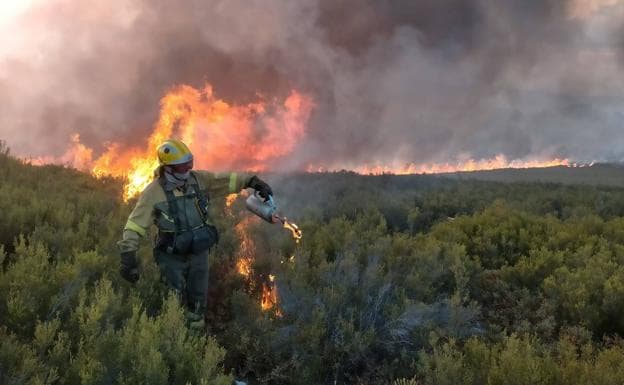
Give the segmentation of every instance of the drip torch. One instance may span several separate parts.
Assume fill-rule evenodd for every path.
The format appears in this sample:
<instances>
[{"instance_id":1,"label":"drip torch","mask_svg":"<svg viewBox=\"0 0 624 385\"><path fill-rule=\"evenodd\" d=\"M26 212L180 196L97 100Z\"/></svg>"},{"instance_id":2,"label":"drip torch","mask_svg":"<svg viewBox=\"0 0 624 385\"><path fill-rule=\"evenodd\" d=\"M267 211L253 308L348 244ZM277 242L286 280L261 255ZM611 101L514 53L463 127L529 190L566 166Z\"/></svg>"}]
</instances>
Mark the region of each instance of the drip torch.
<instances>
[{"instance_id":1,"label":"drip torch","mask_svg":"<svg viewBox=\"0 0 624 385\"><path fill-rule=\"evenodd\" d=\"M277 207L273 198L270 194L266 200L264 200L259 196L258 192L255 192L247 198L246 203L247 209L269 223L276 223L276 221L280 221L285 229L291 230L294 239L298 242L302 237L302 233L296 224L289 222L287 218L277 214Z\"/></svg>"}]
</instances>

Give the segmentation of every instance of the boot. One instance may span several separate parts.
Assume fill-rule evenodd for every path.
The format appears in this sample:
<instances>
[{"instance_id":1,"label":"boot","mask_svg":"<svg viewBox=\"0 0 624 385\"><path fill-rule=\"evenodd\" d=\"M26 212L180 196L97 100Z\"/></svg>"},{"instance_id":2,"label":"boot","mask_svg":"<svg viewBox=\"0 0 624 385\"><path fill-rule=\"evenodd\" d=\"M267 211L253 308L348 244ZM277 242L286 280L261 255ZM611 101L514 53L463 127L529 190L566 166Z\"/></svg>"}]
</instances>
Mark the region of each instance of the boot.
<instances>
[{"instance_id":1,"label":"boot","mask_svg":"<svg viewBox=\"0 0 624 385\"><path fill-rule=\"evenodd\" d=\"M189 311L185 313L188 325L191 330L199 331L205 329L205 322L203 314L194 313Z\"/></svg>"},{"instance_id":2,"label":"boot","mask_svg":"<svg viewBox=\"0 0 624 385\"><path fill-rule=\"evenodd\" d=\"M192 330L197 331L201 331L205 330L205 321L203 318L197 321L191 321L189 324L189 328Z\"/></svg>"}]
</instances>

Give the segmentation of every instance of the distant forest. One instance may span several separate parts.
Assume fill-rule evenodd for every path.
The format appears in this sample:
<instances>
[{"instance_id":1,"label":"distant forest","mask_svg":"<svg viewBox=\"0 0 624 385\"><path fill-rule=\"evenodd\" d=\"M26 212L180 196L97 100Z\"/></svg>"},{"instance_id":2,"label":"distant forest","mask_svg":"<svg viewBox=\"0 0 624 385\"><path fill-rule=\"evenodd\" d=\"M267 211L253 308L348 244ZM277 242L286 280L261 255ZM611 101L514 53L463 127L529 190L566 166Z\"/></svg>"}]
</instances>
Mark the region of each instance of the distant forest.
<instances>
[{"instance_id":1,"label":"distant forest","mask_svg":"<svg viewBox=\"0 0 624 385\"><path fill-rule=\"evenodd\" d=\"M121 201L122 180L96 177L56 165L34 167L12 157L5 145L0 147L0 358L0 384L231 384L234 378L253 384L381 384L393 385L476 384L621 384L624 373L624 170L616 166L466 173L442 176L365 176L349 173L266 175L282 212L301 227L304 237L297 245L286 230L249 217L241 197L227 210L224 197L213 197L212 204L222 239L211 257L207 334L194 334L186 328L182 308L162 284L151 256L151 240L145 240L141 249L142 277L134 286L118 276L119 258L115 244L134 202ZM268 310L261 308L262 292L269 284L277 295L277 304ZM249 275L241 275L238 266L241 255L253 258ZM252 251L241 250L241 230L254 242Z\"/></svg>"}]
</instances>

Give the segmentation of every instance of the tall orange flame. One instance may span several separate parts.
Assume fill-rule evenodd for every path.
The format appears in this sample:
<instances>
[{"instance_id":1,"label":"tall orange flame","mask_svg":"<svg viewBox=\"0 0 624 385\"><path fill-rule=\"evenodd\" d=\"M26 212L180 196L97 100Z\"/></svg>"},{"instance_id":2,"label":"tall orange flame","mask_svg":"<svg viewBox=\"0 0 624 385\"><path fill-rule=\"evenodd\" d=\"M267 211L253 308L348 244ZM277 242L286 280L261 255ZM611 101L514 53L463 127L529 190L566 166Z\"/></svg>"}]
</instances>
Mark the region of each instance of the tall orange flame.
<instances>
[{"instance_id":1,"label":"tall orange flame","mask_svg":"<svg viewBox=\"0 0 624 385\"><path fill-rule=\"evenodd\" d=\"M247 216L235 226L235 231L240 241L240 246L236 258L236 271L245 278L246 282L254 287L254 280L258 277L254 277L253 264L255 257L255 244L248 232L248 228L252 223L260 221L257 216ZM275 284L275 276L269 274L268 279L263 279L261 286L262 291L260 301L261 309L264 311L274 309L277 316L282 315L278 307L278 297L277 288ZM235 197L231 195L226 200L226 207L230 207Z\"/></svg>"},{"instance_id":2,"label":"tall orange flame","mask_svg":"<svg viewBox=\"0 0 624 385\"><path fill-rule=\"evenodd\" d=\"M277 289L275 285L275 275L268 275L268 282L263 282L262 287L262 291L261 306L262 310L266 311L270 310L274 308L276 316L280 317L282 314L279 308L275 308L276 304L277 306L278 300L278 296Z\"/></svg>"},{"instance_id":3,"label":"tall orange flame","mask_svg":"<svg viewBox=\"0 0 624 385\"><path fill-rule=\"evenodd\" d=\"M242 169L259 171L267 169L272 162L293 151L295 146L305 133L305 128L313 107L312 99L294 90L283 103L269 102L263 100L245 105L232 105L216 97L211 86L207 85L202 89L196 89L190 86L182 85L169 92L161 101L161 110L159 119L154 131L149 138L147 149L137 152L120 162L111 162L110 159L118 159L119 145L114 145L95 162L94 170L114 175L127 175L128 183L124 192L124 197L129 198L141 191L151 180L154 170L158 165L155 159L155 148L169 137L178 137L190 147L193 153L196 168L218 171L238 170Z\"/></svg>"},{"instance_id":4,"label":"tall orange flame","mask_svg":"<svg viewBox=\"0 0 624 385\"><path fill-rule=\"evenodd\" d=\"M247 279L251 279L252 271L252 267L255 255L254 256L255 246L253 240L249 235L247 231L248 226L255 220L255 217L247 216L235 226L235 231L239 238L240 242L236 263L237 271Z\"/></svg>"},{"instance_id":5,"label":"tall orange flame","mask_svg":"<svg viewBox=\"0 0 624 385\"><path fill-rule=\"evenodd\" d=\"M260 98L256 102L240 105L230 104L216 97L210 84L203 88L199 89L186 85L175 87L161 99L159 119L144 148L123 143L109 143L104 153L94 160L92 156L93 150L82 144L78 134L72 135L70 147L64 155L58 158L46 157L30 160L34 164L61 163L77 168L90 170L96 176L109 175L128 179L123 193L126 200L141 192L152 179L157 166L156 149L167 138L180 138L193 151L196 168L217 171L247 170L260 171L267 169L282 157L291 153L296 145L305 134L305 128L313 107L312 98L293 90L283 102Z\"/></svg>"}]
</instances>

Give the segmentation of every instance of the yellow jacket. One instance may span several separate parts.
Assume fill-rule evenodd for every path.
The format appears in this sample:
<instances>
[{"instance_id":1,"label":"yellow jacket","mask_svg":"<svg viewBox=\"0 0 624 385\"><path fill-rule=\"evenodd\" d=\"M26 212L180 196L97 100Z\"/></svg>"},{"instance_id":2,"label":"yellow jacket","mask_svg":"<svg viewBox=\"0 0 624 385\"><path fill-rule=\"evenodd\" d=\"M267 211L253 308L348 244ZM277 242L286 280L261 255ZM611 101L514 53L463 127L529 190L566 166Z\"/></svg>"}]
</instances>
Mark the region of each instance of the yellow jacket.
<instances>
[{"instance_id":1,"label":"yellow jacket","mask_svg":"<svg viewBox=\"0 0 624 385\"><path fill-rule=\"evenodd\" d=\"M140 238L146 235L150 227L156 221L156 216L155 206L168 202L166 196L160 183L158 178L155 178L144 190L141 194L135 207L129 217L124 228L122 240L118 241L118 246L121 252L136 251L139 247ZM205 171L191 171L197 178L200 189L206 191L211 199L225 196L231 193L237 193L247 186L252 175L244 173L213 173ZM174 196L182 196L183 192L179 189L173 189Z\"/></svg>"}]
</instances>

